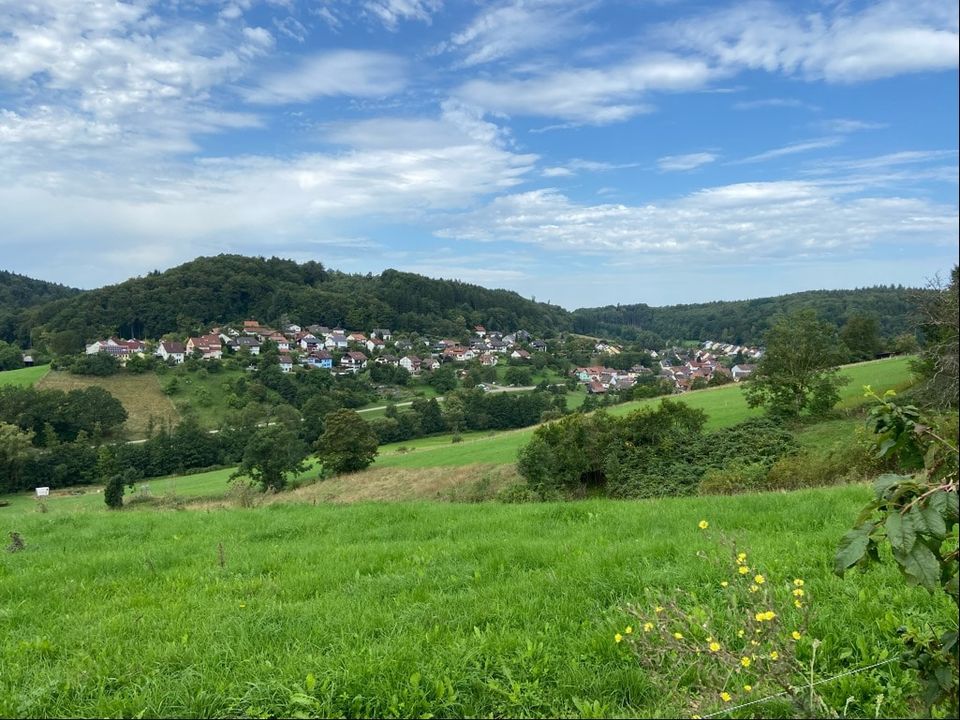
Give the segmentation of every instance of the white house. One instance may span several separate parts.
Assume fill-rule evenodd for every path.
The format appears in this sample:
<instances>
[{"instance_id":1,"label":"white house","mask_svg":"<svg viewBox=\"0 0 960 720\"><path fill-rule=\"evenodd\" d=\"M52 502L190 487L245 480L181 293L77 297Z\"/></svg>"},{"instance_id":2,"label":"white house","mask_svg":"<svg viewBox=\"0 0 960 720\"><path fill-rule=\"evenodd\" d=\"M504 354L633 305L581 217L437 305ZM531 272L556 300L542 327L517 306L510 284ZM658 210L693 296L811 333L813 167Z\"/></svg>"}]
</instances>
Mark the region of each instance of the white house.
<instances>
[{"instance_id":1,"label":"white house","mask_svg":"<svg viewBox=\"0 0 960 720\"><path fill-rule=\"evenodd\" d=\"M156 351L156 355L164 360L165 362L172 358L175 364L179 364L184 362L186 351L184 344L179 342L165 341L161 341Z\"/></svg>"},{"instance_id":2,"label":"white house","mask_svg":"<svg viewBox=\"0 0 960 720\"><path fill-rule=\"evenodd\" d=\"M740 364L732 366L731 373L734 380L738 382L742 379L750 376L754 371L757 365L749 364Z\"/></svg>"}]
</instances>

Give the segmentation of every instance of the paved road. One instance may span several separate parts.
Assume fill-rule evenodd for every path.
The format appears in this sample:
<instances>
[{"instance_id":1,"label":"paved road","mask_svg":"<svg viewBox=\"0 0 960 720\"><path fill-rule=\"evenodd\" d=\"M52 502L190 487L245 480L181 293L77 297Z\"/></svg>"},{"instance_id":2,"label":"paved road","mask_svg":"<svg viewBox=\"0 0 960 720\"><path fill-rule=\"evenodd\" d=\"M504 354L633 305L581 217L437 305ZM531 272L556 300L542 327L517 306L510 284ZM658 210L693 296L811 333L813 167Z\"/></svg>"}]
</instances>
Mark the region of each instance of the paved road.
<instances>
[{"instance_id":1,"label":"paved road","mask_svg":"<svg viewBox=\"0 0 960 720\"><path fill-rule=\"evenodd\" d=\"M531 391L535 389L535 386L526 386L512 387L496 386L496 387L487 387L486 392L490 394L508 392L516 392ZM356 411L359 413L371 412L381 410L385 410L388 406L384 405L375 407L361 409ZM396 403L394 407L403 407L412 405L412 401L405 401L407 402ZM440 403L445 399L441 396L435 397Z\"/></svg>"}]
</instances>

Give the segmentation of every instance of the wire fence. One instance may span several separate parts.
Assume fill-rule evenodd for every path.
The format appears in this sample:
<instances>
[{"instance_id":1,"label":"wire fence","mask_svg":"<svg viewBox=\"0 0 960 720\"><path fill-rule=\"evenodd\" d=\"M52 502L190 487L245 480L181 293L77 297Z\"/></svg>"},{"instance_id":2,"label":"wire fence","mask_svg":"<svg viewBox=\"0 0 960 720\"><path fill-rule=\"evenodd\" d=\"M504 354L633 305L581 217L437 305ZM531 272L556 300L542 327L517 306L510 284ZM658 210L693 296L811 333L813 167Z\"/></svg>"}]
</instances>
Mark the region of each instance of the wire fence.
<instances>
[{"instance_id":1,"label":"wire fence","mask_svg":"<svg viewBox=\"0 0 960 720\"><path fill-rule=\"evenodd\" d=\"M797 691L811 688L847 676L853 675L886 665L899 660L899 657L894 657L889 659L866 666L847 671L830 677L821 679L795 688ZM719 717L750 706L763 703L773 699L787 695L789 691L781 691L781 692L734 706L728 707L706 715L701 717L708 718Z\"/></svg>"}]
</instances>

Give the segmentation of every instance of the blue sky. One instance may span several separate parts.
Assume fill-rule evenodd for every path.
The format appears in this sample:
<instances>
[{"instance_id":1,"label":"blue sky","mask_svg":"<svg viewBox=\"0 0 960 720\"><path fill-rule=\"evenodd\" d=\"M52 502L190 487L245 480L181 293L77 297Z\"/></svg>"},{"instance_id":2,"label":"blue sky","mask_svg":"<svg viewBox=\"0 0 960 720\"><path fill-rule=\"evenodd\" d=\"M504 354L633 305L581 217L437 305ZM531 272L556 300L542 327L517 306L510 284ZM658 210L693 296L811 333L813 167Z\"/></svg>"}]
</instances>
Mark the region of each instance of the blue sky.
<instances>
[{"instance_id":1,"label":"blue sky","mask_svg":"<svg viewBox=\"0 0 960 720\"><path fill-rule=\"evenodd\" d=\"M82 287L95 287L220 251L315 260L348 272L378 272L389 267L509 289L568 307L644 302L654 305L763 296L801 290L897 283L917 285L958 261L958 8L946 1L697 2L678 0L446 2L442 0L154 0L0 0L0 268Z\"/></svg>"}]
</instances>

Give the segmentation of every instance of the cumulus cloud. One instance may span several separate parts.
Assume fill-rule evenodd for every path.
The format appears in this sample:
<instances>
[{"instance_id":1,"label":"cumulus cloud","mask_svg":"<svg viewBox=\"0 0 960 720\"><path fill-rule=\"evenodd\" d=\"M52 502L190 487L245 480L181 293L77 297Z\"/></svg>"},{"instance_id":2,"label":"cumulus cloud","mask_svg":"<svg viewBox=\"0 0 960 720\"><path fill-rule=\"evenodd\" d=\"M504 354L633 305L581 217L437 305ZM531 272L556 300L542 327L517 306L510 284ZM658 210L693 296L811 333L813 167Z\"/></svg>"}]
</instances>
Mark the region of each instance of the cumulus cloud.
<instances>
[{"instance_id":1,"label":"cumulus cloud","mask_svg":"<svg viewBox=\"0 0 960 720\"><path fill-rule=\"evenodd\" d=\"M726 259L790 258L856 254L882 244L929 242L949 247L955 240L958 229L957 208L922 199L884 196L852 196L842 189L815 182L785 181L735 184L704 189L674 200L642 205L580 203L555 190L548 189L505 195L437 233L443 237L477 241L532 243L554 251L573 251L581 254L626 257L653 262L662 257L695 258L702 263Z\"/></svg>"}]
</instances>

